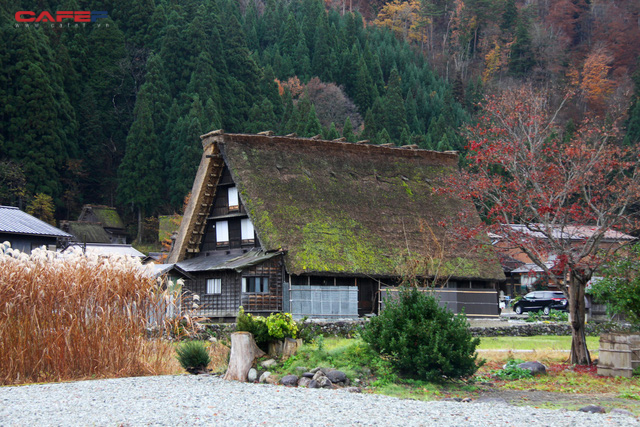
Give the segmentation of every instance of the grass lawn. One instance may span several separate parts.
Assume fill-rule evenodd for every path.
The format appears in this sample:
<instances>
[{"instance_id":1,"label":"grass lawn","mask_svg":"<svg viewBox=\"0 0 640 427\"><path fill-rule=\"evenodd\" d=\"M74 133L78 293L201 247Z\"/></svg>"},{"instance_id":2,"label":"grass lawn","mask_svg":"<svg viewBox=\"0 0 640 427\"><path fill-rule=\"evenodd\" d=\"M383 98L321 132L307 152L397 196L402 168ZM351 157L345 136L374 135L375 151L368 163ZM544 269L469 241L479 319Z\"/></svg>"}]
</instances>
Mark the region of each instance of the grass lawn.
<instances>
[{"instance_id":1,"label":"grass lawn","mask_svg":"<svg viewBox=\"0 0 640 427\"><path fill-rule=\"evenodd\" d=\"M571 336L533 336L529 337L482 337L478 350L535 350L539 351L554 350L570 350L571 346ZM587 336L587 346L590 352L597 352L599 348L599 337L595 337Z\"/></svg>"}]
</instances>

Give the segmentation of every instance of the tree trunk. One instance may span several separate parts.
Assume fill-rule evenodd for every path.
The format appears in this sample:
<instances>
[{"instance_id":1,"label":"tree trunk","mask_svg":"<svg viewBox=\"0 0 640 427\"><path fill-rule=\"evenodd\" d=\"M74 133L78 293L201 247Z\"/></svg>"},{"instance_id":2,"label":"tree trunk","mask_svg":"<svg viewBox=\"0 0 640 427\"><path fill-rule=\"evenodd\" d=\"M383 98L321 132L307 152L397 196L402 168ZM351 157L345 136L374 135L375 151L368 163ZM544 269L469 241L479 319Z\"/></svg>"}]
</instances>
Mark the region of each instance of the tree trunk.
<instances>
[{"instance_id":1,"label":"tree trunk","mask_svg":"<svg viewBox=\"0 0 640 427\"><path fill-rule=\"evenodd\" d=\"M591 361L586 342L585 325L585 289L586 283L583 283L576 278L575 274L571 274L569 294L570 297L569 302L570 318L572 330L571 363L581 365L590 365Z\"/></svg>"},{"instance_id":2,"label":"tree trunk","mask_svg":"<svg viewBox=\"0 0 640 427\"><path fill-rule=\"evenodd\" d=\"M140 208L138 208L138 231L136 240L139 245L142 241L142 209Z\"/></svg>"},{"instance_id":3,"label":"tree trunk","mask_svg":"<svg viewBox=\"0 0 640 427\"><path fill-rule=\"evenodd\" d=\"M246 382L249 371L257 358L266 354L259 349L255 342L252 334L248 332L236 332L231 334L231 347L229 364L228 369L223 379L228 380L234 380L242 382Z\"/></svg>"}]
</instances>

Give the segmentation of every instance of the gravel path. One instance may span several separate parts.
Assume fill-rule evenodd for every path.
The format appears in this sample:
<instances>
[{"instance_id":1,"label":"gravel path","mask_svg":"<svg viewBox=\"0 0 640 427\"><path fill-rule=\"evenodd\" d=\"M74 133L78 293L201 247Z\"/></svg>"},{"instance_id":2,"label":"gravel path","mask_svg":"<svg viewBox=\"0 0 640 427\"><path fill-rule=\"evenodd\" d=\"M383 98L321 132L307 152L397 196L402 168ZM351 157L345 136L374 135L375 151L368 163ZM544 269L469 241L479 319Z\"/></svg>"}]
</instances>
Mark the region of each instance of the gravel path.
<instances>
[{"instance_id":1,"label":"gravel path","mask_svg":"<svg viewBox=\"0 0 640 427\"><path fill-rule=\"evenodd\" d=\"M99 426L182 425L249 426L257 425L316 426L368 425L387 426L429 425L452 426L522 425L526 423L555 426L640 426L638 419L619 414L589 414L571 411L559 411L510 406L503 403L422 402L377 395L352 393L341 390L308 389L228 382L214 376L188 376L184 375L114 379L12 387L0 387L0 426L93 425Z\"/></svg>"}]
</instances>

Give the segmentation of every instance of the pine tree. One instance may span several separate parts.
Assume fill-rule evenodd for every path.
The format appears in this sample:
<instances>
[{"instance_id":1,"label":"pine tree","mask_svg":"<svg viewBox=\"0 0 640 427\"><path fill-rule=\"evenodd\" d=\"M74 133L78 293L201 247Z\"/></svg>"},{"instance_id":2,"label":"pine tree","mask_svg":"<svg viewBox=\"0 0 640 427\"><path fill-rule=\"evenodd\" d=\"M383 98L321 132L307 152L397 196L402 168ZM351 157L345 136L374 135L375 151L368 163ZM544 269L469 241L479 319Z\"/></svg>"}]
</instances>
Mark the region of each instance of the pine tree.
<instances>
[{"instance_id":1,"label":"pine tree","mask_svg":"<svg viewBox=\"0 0 640 427\"><path fill-rule=\"evenodd\" d=\"M524 22L519 22L516 31L515 40L511 47L509 63L509 68L512 75L519 76L524 76L530 72L535 64L534 56L531 39L527 28Z\"/></svg>"},{"instance_id":2,"label":"pine tree","mask_svg":"<svg viewBox=\"0 0 640 427\"><path fill-rule=\"evenodd\" d=\"M118 197L120 203L134 207L138 215L138 242L141 242L142 230L142 219L145 215L153 212L158 205L162 182L162 161L159 140L154 131L151 102L143 95L137 100L135 112L135 119L127 137L127 144L124 158L118 170L119 174Z\"/></svg>"},{"instance_id":3,"label":"pine tree","mask_svg":"<svg viewBox=\"0 0 640 427\"><path fill-rule=\"evenodd\" d=\"M406 112L404 102L401 90L401 84L399 75L397 69L394 68L391 72L384 102L384 107L386 114L386 128L388 131L391 138L395 140L399 140L403 131L407 127Z\"/></svg>"},{"instance_id":4,"label":"pine tree","mask_svg":"<svg viewBox=\"0 0 640 427\"><path fill-rule=\"evenodd\" d=\"M340 137L338 130L336 128L335 123L332 122L328 128L323 129L322 134L324 139L328 140L332 140L336 139Z\"/></svg>"},{"instance_id":5,"label":"pine tree","mask_svg":"<svg viewBox=\"0 0 640 427\"><path fill-rule=\"evenodd\" d=\"M352 122L351 121L349 117L347 117L343 128L342 135L349 142L356 142L356 136L353 132Z\"/></svg>"},{"instance_id":6,"label":"pine tree","mask_svg":"<svg viewBox=\"0 0 640 427\"><path fill-rule=\"evenodd\" d=\"M376 144L386 144L393 143L393 142L388 133L386 129L382 129L377 135L375 141L372 141Z\"/></svg>"},{"instance_id":7,"label":"pine tree","mask_svg":"<svg viewBox=\"0 0 640 427\"><path fill-rule=\"evenodd\" d=\"M318 118L316 114L315 108L312 104L308 115L306 124L304 130L304 136L311 137L322 133L322 128Z\"/></svg>"},{"instance_id":8,"label":"pine tree","mask_svg":"<svg viewBox=\"0 0 640 427\"><path fill-rule=\"evenodd\" d=\"M256 133L268 130L273 130L277 129L276 124L277 121L273 106L269 100L265 98L260 105L256 104L253 105L249 113L249 117L246 126L247 132Z\"/></svg>"}]
</instances>

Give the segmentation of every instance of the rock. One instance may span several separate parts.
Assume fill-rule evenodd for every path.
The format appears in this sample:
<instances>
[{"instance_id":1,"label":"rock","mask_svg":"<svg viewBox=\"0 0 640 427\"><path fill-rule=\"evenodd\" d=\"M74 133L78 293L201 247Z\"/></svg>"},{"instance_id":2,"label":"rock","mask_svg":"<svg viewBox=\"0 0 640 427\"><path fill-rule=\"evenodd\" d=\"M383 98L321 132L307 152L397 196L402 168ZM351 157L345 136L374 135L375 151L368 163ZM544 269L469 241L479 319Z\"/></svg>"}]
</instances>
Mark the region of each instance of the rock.
<instances>
[{"instance_id":1,"label":"rock","mask_svg":"<svg viewBox=\"0 0 640 427\"><path fill-rule=\"evenodd\" d=\"M264 361L260 364L263 368L267 369L272 367L276 365L278 363L273 359L269 359L265 361Z\"/></svg>"},{"instance_id":2,"label":"rock","mask_svg":"<svg viewBox=\"0 0 640 427\"><path fill-rule=\"evenodd\" d=\"M321 371L324 376L324 373L325 369L321 367L317 367L309 371L310 372L314 374L315 374L320 371Z\"/></svg>"},{"instance_id":3,"label":"rock","mask_svg":"<svg viewBox=\"0 0 640 427\"><path fill-rule=\"evenodd\" d=\"M268 384L277 385L279 381L278 382L277 376L271 375L266 378L266 383Z\"/></svg>"},{"instance_id":4,"label":"rock","mask_svg":"<svg viewBox=\"0 0 640 427\"><path fill-rule=\"evenodd\" d=\"M315 379L319 386L323 388L329 388L334 384L325 376L320 376L319 378Z\"/></svg>"},{"instance_id":5,"label":"rock","mask_svg":"<svg viewBox=\"0 0 640 427\"><path fill-rule=\"evenodd\" d=\"M337 370L333 370L326 373L326 377L333 383L342 383L346 382L347 378L345 373L341 371Z\"/></svg>"},{"instance_id":6,"label":"rock","mask_svg":"<svg viewBox=\"0 0 640 427\"><path fill-rule=\"evenodd\" d=\"M218 339L214 336L210 336L208 339L209 341L213 343L217 343L218 341Z\"/></svg>"},{"instance_id":7,"label":"rock","mask_svg":"<svg viewBox=\"0 0 640 427\"><path fill-rule=\"evenodd\" d=\"M310 382L313 380L307 377L301 377L298 381L298 387L308 387Z\"/></svg>"},{"instance_id":8,"label":"rock","mask_svg":"<svg viewBox=\"0 0 640 427\"><path fill-rule=\"evenodd\" d=\"M351 387L343 389L345 390L352 393L361 393L362 390L358 387Z\"/></svg>"},{"instance_id":9,"label":"rock","mask_svg":"<svg viewBox=\"0 0 640 427\"><path fill-rule=\"evenodd\" d=\"M318 381L318 378L323 377L325 376L323 372L319 370L315 372L313 377L311 378Z\"/></svg>"},{"instance_id":10,"label":"rock","mask_svg":"<svg viewBox=\"0 0 640 427\"><path fill-rule=\"evenodd\" d=\"M259 380L260 383L266 383L268 378L272 375L271 374L269 371L266 371L260 375Z\"/></svg>"},{"instance_id":11,"label":"rock","mask_svg":"<svg viewBox=\"0 0 640 427\"><path fill-rule=\"evenodd\" d=\"M468 397L463 399L462 398L461 402L466 403L472 402L472 399Z\"/></svg>"},{"instance_id":12,"label":"rock","mask_svg":"<svg viewBox=\"0 0 640 427\"><path fill-rule=\"evenodd\" d=\"M286 375L280 381L282 385L289 386L297 386L298 380L298 376L294 375Z\"/></svg>"},{"instance_id":13,"label":"rock","mask_svg":"<svg viewBox=\"0 0 640 427\"><path fill-rule=\"evenodd\" d=\"M248 373L248 374L247 378L248 382L254 382L256 381L258 377L258 373L256 369L252 368L251 368Z\"/></svg>"},{"instance_id":14,"label":"rock","mask_svg":"<svg viewBox=\"0 0 640 427\"><path fill-rule=\"evenodd\" d=\"M603 407L595 405L589 405L579 409L578 411L590 413L606 413L606 409Z\"/></svg>"},{"instance_id":15,"label":"rock","mask_svg":"<svg viewBox=\"0 0 640 427\"><path fill-rule=\"evenodd\" d=\"M310 372L306 372L302 374L302 376L308 378L313 379L314 375L314 374Z\"/></svg>"},{"instance_id":16,"label":"rock","mask_svg":"<svg viewBox=\"0 0 640 427\"><path fill-rule=\"evenodd\" d=\"M311 380L308 385L307 387L310 388L321 388L316 380Z\"/></svg>"},{"instance_id":17,"label":"rock","mask_svg":"<svg viewBox=\"0 0 640 427\"><path fill-rule=\"evenodd\" d=\"M536 361L532 362L526 362L518 364L517 367L522 369L526 369L530 371L533 375L544 374L546 374L546 367L542 364Z\"/></svg>"},{"instance_id":18,"label":"rock","mask_svg":"<svg viewBox=\"0 0 640 427\"><path fill-rule=\"evenodd\" d=\"M297 367L294 369L298 372L304 373L308 371L309 370L305 367Z\"/></svg>"},{"instance_id":19,"label":"rock","mask_svg":"<svg viewBox=\"0 0 640 427\"><path fill-rule=\"evenodd\" d=\"M634 414L631 412L623 409L617 408L615 408L611 410L610 413L615 414L617 414L629 416L635 418L635 414Z\"/></svg>"}]
</instances>

